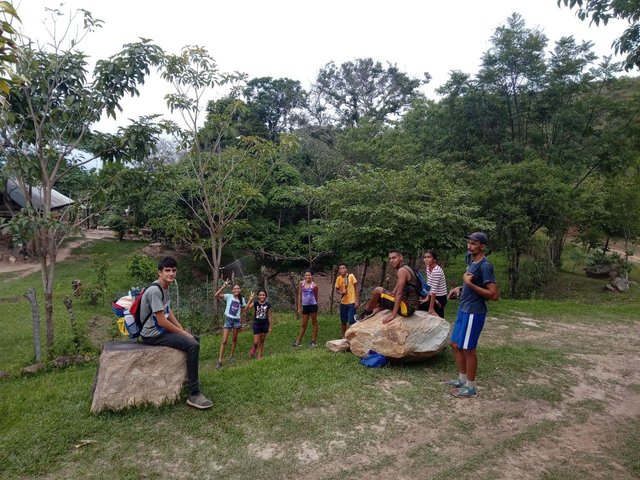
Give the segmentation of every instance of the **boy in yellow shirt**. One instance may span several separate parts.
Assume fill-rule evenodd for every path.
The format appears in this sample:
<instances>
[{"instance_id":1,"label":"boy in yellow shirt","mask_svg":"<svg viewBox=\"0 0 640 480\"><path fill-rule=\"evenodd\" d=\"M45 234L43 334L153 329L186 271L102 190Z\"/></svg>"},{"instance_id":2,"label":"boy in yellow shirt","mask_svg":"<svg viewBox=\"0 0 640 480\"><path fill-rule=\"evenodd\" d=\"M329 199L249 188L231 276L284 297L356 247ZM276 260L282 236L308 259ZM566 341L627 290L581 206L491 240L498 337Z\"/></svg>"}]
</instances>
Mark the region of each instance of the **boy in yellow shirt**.
<instances>
[{"instance_id":1,"label":"boy in yellow shirt","mask_svg":"<svg viewBox=\"0 0 640 480\"><path fill-rule=\"evenodd\" d=\"M340 308L340 314L342 338L344 338L347 329L347 325L352 325L355 321L355 317L356 309L360 307L359 294L357 286L357 280L355 275L349 273L345 262L338 265L338 276L335 283L335 289L337 294L341 295Z\"/></svg>"}]
</instances>

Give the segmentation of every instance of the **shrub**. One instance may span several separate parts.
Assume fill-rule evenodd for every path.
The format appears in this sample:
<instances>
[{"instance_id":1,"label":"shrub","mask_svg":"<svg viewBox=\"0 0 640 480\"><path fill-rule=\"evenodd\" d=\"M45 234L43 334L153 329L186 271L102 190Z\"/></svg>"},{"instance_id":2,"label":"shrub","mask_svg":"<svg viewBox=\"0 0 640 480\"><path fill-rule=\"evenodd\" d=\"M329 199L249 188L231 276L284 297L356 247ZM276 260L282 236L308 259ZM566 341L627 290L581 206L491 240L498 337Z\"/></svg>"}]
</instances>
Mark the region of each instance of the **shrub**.
<instances>
[{"instance_id":1,"label":"shrub","mask_svg":"<svg viewBox=\"0 0 640 480\"><path fill-rule=\"evenodd\" d=\"M98 255L94 255L92 269L95 277L85 286L83 287L81 297L91 305L97 305L99 299L104 300L104 297L107 291L107 272L109 267L107 254L102 254Z\"/></svg>"},{"instance_id":2,"label":"shrub","mask_svg":"<svg viewBox=\"0 0 640 480\"><path fill-rule=\"evenodd\" d=\"M586 267L586 271L596 271L607 269L612 276L625 276L629 274L631 269L630 263L618 253L614 252L609 254L602 250L594 250L589 256L587 260Z\"/></svg>"},{"instance_id":3,"label":"shrub","mask_svg":"<svg viewBox=\"0 0 640 480\"><path fill-rule=\"evenodd\" d=\"M128 257L128 273L131 278L142 285L145 285L153 281L157 276L157 264L155 260L145 255L137 253L134 253Z\"/></svg>"},{"instance_id":4,"label":"shrub","mask_svg":"<svg viewBox=\"0 0 640 480\"><path fill-rule=\"evenodd\" d=\"M520 296L523 298L536 298L540 292L552 279L556 271L556 269L551 260L549 240L544 237L534 237L530 242L524 254L521 258L520 269L519 286Z\"/></svg>"},{"instance_id":5,"label":"shrub","mask_svg":"<svg viewBox=\"0 0 640 480\"><path fill-rule=\"evenodd\" d=\"M106 225L116 232L118 240L122 241L126 232L128 228L128 224L126 220L122 216L114 214L110 214L105 220Z\"/></svg>"}]
</instances>

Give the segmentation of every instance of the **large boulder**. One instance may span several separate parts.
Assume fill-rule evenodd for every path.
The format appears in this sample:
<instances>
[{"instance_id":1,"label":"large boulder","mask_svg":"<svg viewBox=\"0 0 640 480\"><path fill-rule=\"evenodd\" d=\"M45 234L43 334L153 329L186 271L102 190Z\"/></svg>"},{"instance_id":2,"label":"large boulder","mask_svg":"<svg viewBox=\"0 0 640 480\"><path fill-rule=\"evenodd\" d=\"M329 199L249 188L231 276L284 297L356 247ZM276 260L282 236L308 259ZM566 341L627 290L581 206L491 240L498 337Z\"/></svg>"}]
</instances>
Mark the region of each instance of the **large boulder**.
<instances>
[{"instance_id":1,"label":"large boulder","mask_svg":"<svg viewBox=\"0 0 640 480\"><path fill-rule=\"evenodd\" d=\"M407 318L398 316L386 325L381 322L390 312L386 310L382 310L372 317L353 325L347 330L345 337L349 341L351 352L360 357L365 356L371 349L391 359L407 361L414 361L432 357L441 351L446 345L449 335L449 324L443 319L423 311L418 311L413 315Z\"/></svg>"},{"instance_id":2,"label":"large boulder","mask_svg":"<svg viewBox=\"0 0 640 480\"><path fill-rule=\"evenodd\" d=\"M186 353L169 347L150 346L134 341L117 341L105 343L99 362L94 385L91 412L97 413L103 410L119 410L124 408L146 404L160 405L167 402L172 402L178 399L183 385L186 379Z\"/></svg>"}]
</instances>

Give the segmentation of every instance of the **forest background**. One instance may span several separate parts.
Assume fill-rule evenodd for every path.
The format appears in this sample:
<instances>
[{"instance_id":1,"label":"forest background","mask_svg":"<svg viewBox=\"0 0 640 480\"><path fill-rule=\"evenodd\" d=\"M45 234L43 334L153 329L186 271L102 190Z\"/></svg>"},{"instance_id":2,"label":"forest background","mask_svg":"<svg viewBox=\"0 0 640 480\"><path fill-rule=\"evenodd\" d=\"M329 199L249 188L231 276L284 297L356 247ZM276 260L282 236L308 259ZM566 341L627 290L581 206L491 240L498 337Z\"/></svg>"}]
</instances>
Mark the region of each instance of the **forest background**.
<instances>
[{"instance_id":1,"label":"forest background","mask_svg":"<svg viewBox=\"0 0 640 480\"><path fill-rule=\"evenodd\" d=\"M464 250L464 234L481 229L490 233L491 249L505 257L503 297L519 298L535 296L559 267L568 234L586 248L594 263L616 264L618 273L628 274L630 248L639 234L638 143L638 80L620 74L635 67L633 49L620 43L615 48L630 54L624 63L596 57L591 43L564 36L551 46L540 28L530 28L517 12L496 28L475 75L455 70L437 90L440 100L429 100L419 91L430 77L414 78L392 64L366 57L322 66L312 87L306 91L298 80L221 72L207 49L189 45L174 55L145 39L124 45L122 52L97 62L91 72L81 42L103 25L85 9L69 16L52 9L49 43L7 44L15 67L3 116L2 179L16 178L29 206L6 223L3 231L30 243L42 266L48 346L53 344L55 253L64 239L82 225L108 225L122 237L128 232L147 232L155 239L187 251L207 265L207 291L216 288L225 267L239 258L253 257L260 279L306 268L328 272L339 261L361 266L363 280L370 265L381 266L380 282L385 280L384 258L390 247L402 249L413 263L427 247L440 253L443 263ZM136 96L151 71L157 71L167 83L166 103L170 111L183 117L182 124L153 115L135 119L112 134L92 129L102 118L116 118L124 98ZM52 212L51 193L54 189L74 199L72 208ZM606 253L612 236L623 239L623 257ZM31 189L40 185L45 199L43 208L34 208ZM105 163L100 170L83 168L97 158ZM209 311L194 316L193 323L203 323ZM217 100L205 101L212 92L218 92Z\"/></svg>"},{"instance_id":2,"label":"forest background","mask_svg":"<svg viewBox=\"0 0 640 480\"><path fill-rule=\"evenodd\" d=\"M473 475L479 478L637 478L640 473L639 411L638 275L626 260L638 235L638 81L627 76L638 68L639 11L625 10L631 3L566 1L582 15L605 24L611 15L629 20L629 28L614 48L626 55L625 66L593 55L591 46L570 38L553 43L515 14L496 27L477 73L452 72L435 101L420 94L425 78L415 78L393 65L365 57L323 65L311 89L292 78L252 77L221 72L206 50L191 46L174 55L145 39L126 44L119 53L92 63L82 52L83 35L100 28L101 22L82 10L69 30L63 12L50 11L57 24L50 44L28 43L14 33L18 14L8 2L0 2L5 17L0 34L1 172L3 180L15 179L31 206L1 224L8 240L27 241L41 275L0 274L0 378L0 470L4 478L253 478L258 473L275 478L446 478ZM502 299L491 306L480 350L479 396L470 402L454 401L441 381L456 374L450 349L425 362L365 370L350 353L337 355L320 348L290 348L300 325L286 296L280 300L262 362L239 355L236 365L214 369L220 337L211 302L215 276L237 274L247 290L267 280L275 299L280 294L271 275L296 274L310 265L326 280L341 259L349 262L366 288L394 278L383 266L388 246L401 247L414 262L424 248L437 248L451 284L464 272L464 233L481 228L488 231ZM197 413L185 406L144 407L93 416L89 411L97 354L104 341L119 335L108 301L132 286L147 283L155 274L154 260L140 253L149 241L129 241L148 234L164 243L159 249L180 255L179 279L171 294L183 323L203 333L200 372L203 390L215 400L213 409ZM188 121L180 125L151 116L132 121L107 134L94 128L104 117L121 119L124 99L137 100L144 81L156 70L168 83L167 106ZM26 290L45 302L47 348L40 364L23 369L34 357L31 305L22 297ZM78 248L84 226L95 223L112 227L124 240L102 239ZM581 268L602 267L627 281L628 292L604 290L607 280L587 278ZM340 334L336 315L319 314L321 343ZM54 209L53 189L74 198L72 208ZM242 332L238 352L248 352L252 336ZM106 165L98 171L82 168L100 157ZM72 297L72 281L82 279L82 296ZM54 258L72 250L73 256L56 265ZM446 317L451 321L457 302L448 303Z\"/></svg>"}]
</instances>

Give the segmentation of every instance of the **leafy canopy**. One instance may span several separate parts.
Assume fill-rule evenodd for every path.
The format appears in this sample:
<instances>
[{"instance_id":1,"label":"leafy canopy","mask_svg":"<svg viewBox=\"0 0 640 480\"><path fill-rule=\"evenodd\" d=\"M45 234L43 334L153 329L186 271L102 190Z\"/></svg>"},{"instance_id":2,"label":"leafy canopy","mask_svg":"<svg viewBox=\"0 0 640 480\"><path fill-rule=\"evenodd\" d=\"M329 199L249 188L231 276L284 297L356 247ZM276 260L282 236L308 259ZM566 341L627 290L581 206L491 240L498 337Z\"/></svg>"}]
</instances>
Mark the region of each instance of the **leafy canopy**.
<instances>
[{"instance_id":1,"label":"leafy canopy","mask_svg":"<svg viewBox=\"0 0 640 480\"><path fill-rule=\"evenodd\" d=\"M616 54L627 54L624 64L626 71L636 68L640 68L640 2L633 0L557 0L558 6L565 5L572 9L577 6L577 16L583 21L591 17L591 23L607 25L610 19L627 20L628 26L621 36L612 43Z\"/></svg>"}]
</instances>

